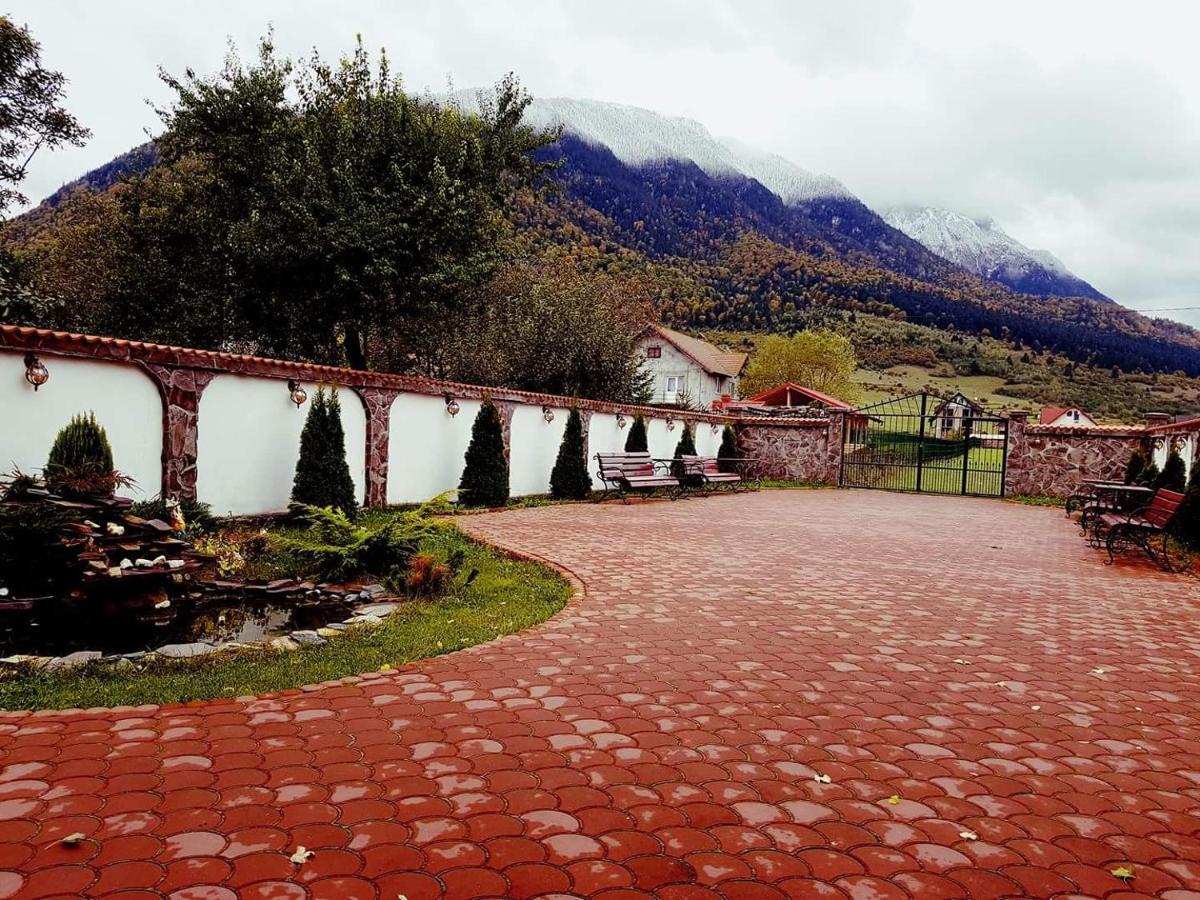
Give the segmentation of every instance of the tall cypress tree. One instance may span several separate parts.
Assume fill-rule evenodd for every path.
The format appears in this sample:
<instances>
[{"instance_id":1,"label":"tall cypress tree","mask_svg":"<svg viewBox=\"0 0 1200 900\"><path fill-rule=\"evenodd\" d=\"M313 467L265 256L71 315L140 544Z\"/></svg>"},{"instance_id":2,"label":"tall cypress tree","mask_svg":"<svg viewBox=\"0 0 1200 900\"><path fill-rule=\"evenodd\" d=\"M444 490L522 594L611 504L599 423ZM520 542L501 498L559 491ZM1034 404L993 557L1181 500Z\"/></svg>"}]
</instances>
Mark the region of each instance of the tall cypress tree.
<instances>
[{"instance_id":1,"label":"tall cypress tree","mask_svg":"<svg viewBox=\"0 0 1200 900\"><path fill-rule=\"evenodd\" d=\"M1131 485L1140 484L1142 475L1147 463L1146 455L1139 449L1135 449L1131 455L1127 463L1124 475L1124 483Z\"/></svg>"},{"instance_id":2,"label":"tall cypress tree","mask_svg":"<svg viewBox=\"0 0 1200 900\"><path fill-rule=\"evenodd\" d=\"M681 480L685 478L686 469L681 460L682 455L693 456L697 454L692 430L686 421L683 425L683 431L677 444L674 454L676 462L672 463L672 474ZM689 482L698 480L699 476L686 476Z\"/></svg>"},{"instance_id":3,"label":"tall cypress tree","mask_svg":"<svg viewBox=\"0 0 1200 900\"><path fill-rule=\"evenodd\" d=\"M581 416L577 409L572 409L569 414L555 464L550 477L551 495L557 499L568 499L577 500L586 498L592 489L592 481L587 469Z\"/></svg>"},{"instance_id":4,"label":"tall cypress tree","mask_svg":"<svg viewBox=\"0 0 1200 900\"><path fill-rule=\"evenodd\" d=\"M1191 549L1200 551L1200 458L1193 461L1184 499L1176 513L1174 521L1176 532Z\"/></svg>"},{"instance_id":5,"label":"tall cypress tree","mask_svg":"<svg viewBox=\"0 0 1200 900\"><path fill-rule=\"evenodd\" d=\"M646 425L642 414L637 414L630 428L624 448L625 452L648 452L648 439Z\"/></svg>"},{"instance_id":6,"label":"tall cypress tree","mask_svg":"<svg viewBox=\"0 0 1200 900\"><path fill-rule=\"evenodd\" d=\"M1176 450L1172 449L1167 458L1156 482L1155 487L1180 492L1185 490L1187 476L1186 467L1182 458Z\"/></svg>"},{"instance_id":7,"label":"tall cypress tree","mask_svg":"<svg viewBox=\"0 0 1200 900\"><path fill-rule=\"evenodd\" d=\"M735 432L731 425L724 425L721 444L718 453L718 471L729 473L737 473L737 467L738 451Z\"/></svg>"},{"instance_id":8,"label":"tall cypress tree","mask_svg":"<svg viewBox=\"0 0 1200 900\"><path fill-rule=\"evenodd\" d=\"M459 501L466 506L500 507L506 504L510 496L509 467L504 451L503 428L499 412L490 399L485 399L473 424L471 440L465 455L465 465L459 488Z\"/></svg>"},{"instance_id":9,"label":"tall cypress tree","mask_svg":"<svg viewBox=\"0 0 1200 900\"><path fill-rule=\"evenodd\" d=\"M358 510L354 484L346 457L344 430L340 418L340 402L335 389L328 394L319 387L312 401L300 439L300 452L295 471L292 495L292 502L338 509L353 519Z\"/></svg>"}]
</instances>

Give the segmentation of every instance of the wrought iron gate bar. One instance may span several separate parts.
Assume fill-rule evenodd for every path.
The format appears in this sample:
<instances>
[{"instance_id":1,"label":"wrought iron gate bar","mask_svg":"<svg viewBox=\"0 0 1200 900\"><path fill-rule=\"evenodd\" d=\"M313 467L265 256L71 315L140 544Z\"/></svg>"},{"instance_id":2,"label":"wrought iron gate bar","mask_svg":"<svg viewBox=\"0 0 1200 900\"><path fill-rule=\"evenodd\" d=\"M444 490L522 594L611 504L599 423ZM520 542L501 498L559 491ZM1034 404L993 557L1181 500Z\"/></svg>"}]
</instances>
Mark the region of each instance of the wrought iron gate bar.
<instances>
[{"instance_id":1,"label":"wrought iron gate bar","mask_svg":"<svg viewBox=\"0 0 1200 900\"><path fill-rule=\"evenodd\" d=\"M990 413L960 394L947 398L921 393L859 408L847 414L840 479L842 486L992 497L1003 497L1007 457L1008 419Z\"/></svg>"}]
</instances>

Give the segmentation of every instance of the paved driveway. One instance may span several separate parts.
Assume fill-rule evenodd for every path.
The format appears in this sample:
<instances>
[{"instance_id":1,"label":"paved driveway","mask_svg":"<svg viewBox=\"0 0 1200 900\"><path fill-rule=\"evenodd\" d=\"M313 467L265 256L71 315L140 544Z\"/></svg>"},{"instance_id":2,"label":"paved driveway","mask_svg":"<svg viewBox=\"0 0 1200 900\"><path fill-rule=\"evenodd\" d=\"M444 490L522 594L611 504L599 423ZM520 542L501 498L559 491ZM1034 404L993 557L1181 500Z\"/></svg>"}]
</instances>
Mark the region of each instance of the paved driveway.
<instances>
[{"instance_id":1,"label":"paved driveway","mask_svg":"<svg viewBox=\"0 0 1200 900\"><path fill-rule=\"evenodd\" d=\"M529 897L551 894L621 898L1200 896L1200 699L1197 585L1132 563L1106 568L1057 511L967 499L820 491L774 492L673 503L554 507L468 517L464 525L479 537L563 564L585 583L588 595L534 631L403 670L276 697L194 705L0 718L0 870L0 896L340 898ZM301 843L317 853L300 866L288 857ZM73 831L89 837L72 848L58 841ZM1119 865L1133 870L1127 882L1110 874Z\"/></svg>"}]
</instances>

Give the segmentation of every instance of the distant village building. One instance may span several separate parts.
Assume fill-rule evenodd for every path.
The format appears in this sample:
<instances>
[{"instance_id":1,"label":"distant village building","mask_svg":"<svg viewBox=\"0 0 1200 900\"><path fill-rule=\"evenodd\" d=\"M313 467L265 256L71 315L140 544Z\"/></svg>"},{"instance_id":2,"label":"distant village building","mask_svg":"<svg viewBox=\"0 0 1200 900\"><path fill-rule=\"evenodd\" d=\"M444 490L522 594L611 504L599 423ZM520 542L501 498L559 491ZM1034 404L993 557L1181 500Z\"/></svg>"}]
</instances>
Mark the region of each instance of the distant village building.
<instances>
[{"instance_id":1,"label":"distant village building","mask_svg":"<svg viewBox=\"0 0 1200 900\"><path fill-rule=\"evenodd\" d=\"M1040 411L1039 420L1040 425L1093 427L1098 424L1089 414L1074 406L1065 407L1047 406Z\"/></svg>"},{"instance_id":2,"label":"distant village building","mask_svg":"<svg viewBox=\"0 0 1200 900\"><path fill-rule=\"evenodd\" d=\"M653 403L675 404L686 399L693 408L708 409L715 403L738 397L738 382L748 361L748 353L724 350L712 344L659 325L650 325L638 336L637 345L646 369L653 376Z\"/></svg>"},{"instance_id":3,"label":"distant village building","mask_svg":"<svg viewBox=\"0 0 1200 900\"><path fill-rule=\"evenodd\" d=\"M930 418L934 436L941 438L949 438L960 439L970 434L973 417L985 415L984 407L959 392L945 399L935 407Z\"/></svg>"}]
</instances>

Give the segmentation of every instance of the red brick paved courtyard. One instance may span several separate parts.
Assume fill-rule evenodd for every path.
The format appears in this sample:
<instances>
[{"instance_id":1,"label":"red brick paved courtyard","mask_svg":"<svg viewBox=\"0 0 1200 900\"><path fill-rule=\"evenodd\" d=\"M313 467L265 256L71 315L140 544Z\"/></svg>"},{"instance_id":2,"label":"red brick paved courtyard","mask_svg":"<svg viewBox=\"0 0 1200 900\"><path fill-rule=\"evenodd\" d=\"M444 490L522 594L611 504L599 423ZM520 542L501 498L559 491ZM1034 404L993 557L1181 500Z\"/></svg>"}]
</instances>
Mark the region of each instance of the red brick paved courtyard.
<instances>
[{"instance_id":1,"label":"red brick paved courtyard","mask_svg":"<svg viewBox=\"0 0 1200 900\"><path fill-rule=\"evenodd\" d=\"M484 515L463 520L475 535L564 565L584 582L588 594L539 629L394 672L277 696L174 707L0 716L0 897L226 898L577 897L630 898L1200 896L1200 650L1196 582L1162 575L1136 562L1105 568L1058 511L986 501L839 491L801 491L634 505L573 505ZM316 852L302 865L288 859L299 844ZM1117 865L1133 869L1127 882L1110 874Z\"/></svg>"}]
</instances>

